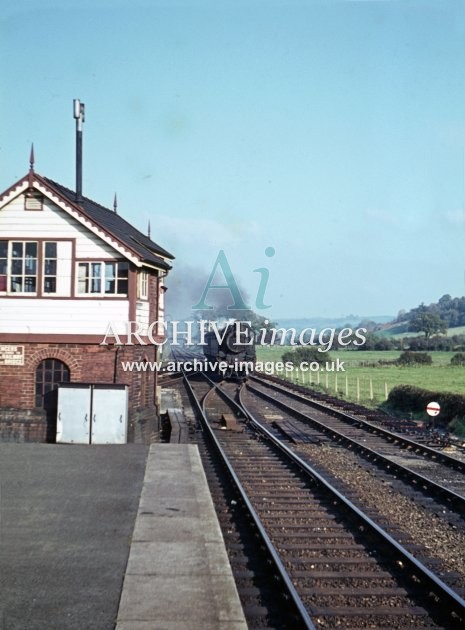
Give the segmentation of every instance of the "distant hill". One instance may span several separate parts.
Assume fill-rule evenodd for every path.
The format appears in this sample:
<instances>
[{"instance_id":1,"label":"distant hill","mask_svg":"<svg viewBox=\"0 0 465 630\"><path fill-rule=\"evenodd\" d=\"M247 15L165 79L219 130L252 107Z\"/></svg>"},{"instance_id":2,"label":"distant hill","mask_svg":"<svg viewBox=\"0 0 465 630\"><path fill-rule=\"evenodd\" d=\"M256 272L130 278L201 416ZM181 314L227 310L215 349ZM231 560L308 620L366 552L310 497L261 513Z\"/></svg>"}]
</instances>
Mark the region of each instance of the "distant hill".
<instances>
[{"instance_id":1,"label":"distant hill","mask_svg":"<svg viewBox=\"0 0 465 630\"><path fill-rule=\"evenodd\" d=\"M340 328L346 326L354 327L364 321L374 322L378 324L385 324L391 322L395 317L391 315L369 316L355 315L350 315L333 318L315 317L301 318L281 318L277 320L279 327L290 328L294 328L298 331L307 328L314 328L318 330L325 328Z\"/></svg>"},{"instance_id":2,"label":"distant hill","mask_svg":"<svg viewBox=\"0 0 465 630\"><path fill-rule=\"evenodd\" d=\"M377 334L384 336L390 336L412 334L410 330L410 321L420 313L425 312L433 313L441 317L449 330L449 335L462 333L461 327L465 326L465 296L459 297L452 297L447 294L439 298L437 302L428 305L422 304L409 310L402 310L396 315L357 315L351 314L338 317L322 317L318 316L301 318L278 318L277 321L280 327L289 328L294 328L298 331L307 328L314 328L318 330L325 328L340 328L346 326L355 327L362 323L369 322L369 330L375 330Z\"/></svg>"},{"instance_id":3,"label":"distant hill","mask_svg":"<svg viewBox=\"0 0 465 630\"><path fill-rule=\"evenodd\" d=\"M402 336L413 336L417 333L409 332L409 322L400 323L396 322L394 323L389 323L379 330L375 331L377 335L389 337Z\"/></svg>"},{"instance_id":4,"label":"distant hill","mask_svg":"<svg viewBox=\"0 0 465 630\"><path fill-rule=\"evenodd\" d=\"M448 294L444 294L437 302L426 305L423 303L418 306L407 311L401 311L398 315L394 323L399 324L407 324L421 313L430 313L439 316L443 321L447 328L453 328L465 326L465 297L452 297Z\"/></svg>"}]
</instances>

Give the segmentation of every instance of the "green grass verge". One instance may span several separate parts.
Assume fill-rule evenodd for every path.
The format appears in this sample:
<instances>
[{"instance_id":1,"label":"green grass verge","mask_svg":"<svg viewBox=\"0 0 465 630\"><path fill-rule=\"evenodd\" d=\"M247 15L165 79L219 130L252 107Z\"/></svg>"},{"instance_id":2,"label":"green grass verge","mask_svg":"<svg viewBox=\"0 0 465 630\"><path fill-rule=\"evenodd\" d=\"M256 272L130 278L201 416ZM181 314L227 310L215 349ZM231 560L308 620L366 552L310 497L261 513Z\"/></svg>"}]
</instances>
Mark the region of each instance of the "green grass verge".
<instances>
[{"instance_id":1,"label":"green grass verge","mask_svg":"<svg viewBox=\"0 0 465 630\"><path fill-rule=\"evenodd\" d=\"M381 337L388 337L394 339L401 339L409 337L416 337L414 336L423 337L425 334L412 331L408 331L406 324L399 324L398 326L394 326L390 328L378 331L376 331L376 334ZM461 335L465 334L465 326L449 328L446 333L446 337L451 337L457 335Z\"/></svg>"},{"instance_id":2,"label":"green grass verge","mask_svg":"<svg viewBox=\"0 0 465 630\"><path fill-rule=\"evenodd\" d=\"M399 351L358 351L338 350L329 352L331 362L338 358L344 362L344 372L319 372L319 387L331 393L355 402L357 401L370 407L377 407L385 400L387 392L397 385L412 385L431 390L465 394L465 367L449 365L454 352L430 352L433 362L431 366L418 366L400 367L393 365L379 365L378 361L393 361L401 355ZM259 346L257 350L257 361L276 362L281 360L283 354L292 348L279 346L267 347ZM311 376L313 386L317 385L318 377L316 373L299 373L299 382L308 385ZM287 378L297 380L297 372L288 372Z\"/></svg>"}]
</instances>

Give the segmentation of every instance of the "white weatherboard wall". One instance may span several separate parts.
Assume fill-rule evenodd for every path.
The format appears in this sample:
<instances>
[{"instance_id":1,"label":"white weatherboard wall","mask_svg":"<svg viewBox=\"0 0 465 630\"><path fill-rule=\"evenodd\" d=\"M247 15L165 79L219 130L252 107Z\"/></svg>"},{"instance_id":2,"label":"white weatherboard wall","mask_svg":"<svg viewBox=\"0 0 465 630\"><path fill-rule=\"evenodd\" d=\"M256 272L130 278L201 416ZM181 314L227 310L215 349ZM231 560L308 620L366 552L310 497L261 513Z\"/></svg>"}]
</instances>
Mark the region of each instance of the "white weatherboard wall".
<instances>
[{"instance_id":1,"label":"white weatherboard wall","mask_svg":"<svg viewBox=\"0 0 465 630\"><path fill-rule=\"evenodd\" d=\"M71 283L72 261L72 241L57 241L57 283L55 296L60 297L71 296Z\"/></svg>"},{"instance_id":2,"label":"white weatherboard wall","mask_svg":"<svg viewBox=\"0 0 465 630\"><path fill-rule=\"evenodd\" d=\"M12 239L25 240L44 239L51 241L58 239L70 239L57 241L58 263L57 292L49 297L10 297L1 301L0 314L0 332L19 334L43 334L104 335L110 322L114 323L113 330L119 334L126 334L126 323L129 318L129 303L126 298L116 299L88 299L79 296L76 300L57 299L71 296L72 258L72 240L76 240L76 257L93 260L122 258L117 252L48 199L44 199L43 210L31 211L24 211L24 195L20 195L0 210L0 233L2 239Z\"/></svg>"},{"instance_id":3,"label":"white weatherboard wall","mask_svg":"<svg viewBox=\"0 0 465 630\"><path fill-rule=\"evenodd\" d=\"M5 333L38 334L102 335L103 339L110 321L114 323L113 330L119 334L126 334L127 328L126 323L129 318L129 303L127 299L90 300L82 299L71 300L27 298L9 298L1 300L0 313L0 331Z\"/></svg>"},{"instance_id":4,"label":"white weatherboard wall","mask_svg":"<svg viewBox=\"0 0 465 630\"><path fill-rule=\"evenodd\" d=\"M146 301L137 301L136 306L136 322L138 323L139 327L140 334L144 335L147 334L147 329L150 324L149 319L150 319L149 314L149 303Z\"/></svg>"},{"instance_id":5,"label":"white weatherboard wall","mask_svg":"<svg viewBox=\"0 0 465 630\"><path fill-rule=\"evenodd\" d=\"M0 210L0 222L2 238L7 239L15 238L22 239L44 239L51 240L61 238L69 238L76 239L76 258L92 258L96 260L103 258L120 257L117 252L48 199L44 198L43 210L37 211L24 211L24 196L20 195Z\"/></svg>"}]
</instances>

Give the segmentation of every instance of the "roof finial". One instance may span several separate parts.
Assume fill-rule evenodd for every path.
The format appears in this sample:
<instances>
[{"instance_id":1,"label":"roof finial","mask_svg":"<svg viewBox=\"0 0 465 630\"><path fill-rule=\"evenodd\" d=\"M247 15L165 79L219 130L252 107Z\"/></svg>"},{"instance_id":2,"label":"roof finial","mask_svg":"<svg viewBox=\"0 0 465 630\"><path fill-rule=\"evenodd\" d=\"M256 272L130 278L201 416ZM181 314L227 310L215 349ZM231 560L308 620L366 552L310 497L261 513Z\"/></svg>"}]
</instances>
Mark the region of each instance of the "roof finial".
<instances>
[{"instance_id":1,"label":"roof finial","mask_svg":"<svg viewBox=\"0 0 465 630\"><path fill-rule=\"evenodd\" d=\"M34 187L33 186L34 174L34 164L35 160L34 153L34 146L32 142L31 146L30 157L29 159L30 165L28 177L28 183L30 188Z\"/></svg>"},{"instance_id":2,"label":"roof finial","mask_svg":"<svg viewBox=\"0 0 465 630\"><path fill-rule=\"evenodd\" d=\"M117 213L117 206L118 208L117 196L116 191L114 197L113 208L116 215Z\"/></svg>"},{"instance_id":3,"label":"roof finial","mask_svg":"<svg viewBox=\"0 0 465 630\"><path fill-rule=\"evenodd\" d=\"M29 162L30 160L30 170L33 171L34 169L34 164L35 160L34 153L34 145L32 142L31 146L30 157Z\"/></svg>"},{"instance_id":4,"label":"roof finial","mask_svg":"<svg viewBox=\"0 0 465 630\"><path fill-rule=\"evenodd\" d=\"M148 220L148 228L147 232L148 238L151 238L151 227L150 220Z\"/></svg>"}]
</instances>

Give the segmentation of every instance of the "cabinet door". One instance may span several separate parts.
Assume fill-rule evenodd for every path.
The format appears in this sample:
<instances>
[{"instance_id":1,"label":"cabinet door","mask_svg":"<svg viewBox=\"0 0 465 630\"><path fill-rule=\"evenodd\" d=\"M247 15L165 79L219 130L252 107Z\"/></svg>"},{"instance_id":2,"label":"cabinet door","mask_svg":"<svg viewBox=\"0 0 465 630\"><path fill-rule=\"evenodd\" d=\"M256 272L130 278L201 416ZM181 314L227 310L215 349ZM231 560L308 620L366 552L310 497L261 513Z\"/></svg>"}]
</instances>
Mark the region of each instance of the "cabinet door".
<instances>
[{"instance_id":1,"label":"cabinet door","mask_svg":"<svg viewBox=\"0 0 465 630\"><path fill-rule=\"evenodd\" d=\"M107 389L94 387L93 392L91 442L94 444L124 444L127 440L127 388Z\"/></svg>"},{"instance_id":2,"label":"cabinet door","mask_svg":"<svg viewBox=\"0 0 465 630\"><path fill-rule=\"evenodd\" d=\"M57 429L56 441L61 442L70 443L89 444L90 438L90 423L91 389L89 385L82 387L58 387Z\"/></svg>"}]
</instances>

